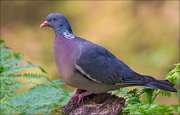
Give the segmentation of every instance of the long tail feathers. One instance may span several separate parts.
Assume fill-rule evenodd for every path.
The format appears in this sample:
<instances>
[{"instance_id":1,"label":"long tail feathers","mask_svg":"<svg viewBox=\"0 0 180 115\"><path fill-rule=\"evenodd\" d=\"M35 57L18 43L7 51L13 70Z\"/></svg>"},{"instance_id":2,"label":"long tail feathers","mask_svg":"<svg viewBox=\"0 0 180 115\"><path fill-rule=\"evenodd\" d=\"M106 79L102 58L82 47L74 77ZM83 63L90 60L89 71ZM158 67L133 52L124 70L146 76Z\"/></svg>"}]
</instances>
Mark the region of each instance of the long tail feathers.
<instances>
[{"instance_id":1,"label":"long tail feathers","mask_svg":"<svg viewBox=\"0 0 180 115\"><path fill-rule=\"evenodd\" d=\"M143 78L144 76L144 80L148 81L144 84L142 85L149 87L155 88L163 90L165 90L173 92L177 92L177 91L173 86L175 85L173 84L167 80L157 80L152 77L144 75Z\"/></svg>"}]
</instances>

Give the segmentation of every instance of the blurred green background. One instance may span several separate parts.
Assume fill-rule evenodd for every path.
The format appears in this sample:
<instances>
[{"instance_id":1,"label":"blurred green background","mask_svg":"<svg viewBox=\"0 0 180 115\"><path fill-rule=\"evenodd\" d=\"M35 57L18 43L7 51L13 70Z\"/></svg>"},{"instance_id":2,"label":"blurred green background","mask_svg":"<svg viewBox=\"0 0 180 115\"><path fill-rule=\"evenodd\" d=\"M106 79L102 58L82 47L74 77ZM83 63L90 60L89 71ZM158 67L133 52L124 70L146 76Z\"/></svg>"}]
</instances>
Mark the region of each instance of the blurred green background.
<instances>
[{"instance_id":1,"label":"blurred green background","mask_svg":"<svg viewBox=\"0 0 180 115\"><path fill-rule=\"evenodd\" d=\"M86 39L102 46L106 48L131 67L138 72L142 74L146 74L154 76L159 79L163 79L168 71L169 68L174 64L179 62L179 11L179 1L165 1L160 1L90 1L56 1L52 2L48 1L44 2L36 1L1 1L1 38L11 47L13 51L20 52L28 59L32 62L43 67L49 74L50 79L58 79L59 77L54 61L53 47L54 37L53 31L49 28L40 29L39 26L45 19L48 14L52 12L58 12L64 14L69 20L75 35ZM178 97L174 95L171 101L165 97L158 97L158 103L165 103L169 104L178 102ZM72 88L68 86L65 88L72 90Z\"/></svg>"}]
</instances>

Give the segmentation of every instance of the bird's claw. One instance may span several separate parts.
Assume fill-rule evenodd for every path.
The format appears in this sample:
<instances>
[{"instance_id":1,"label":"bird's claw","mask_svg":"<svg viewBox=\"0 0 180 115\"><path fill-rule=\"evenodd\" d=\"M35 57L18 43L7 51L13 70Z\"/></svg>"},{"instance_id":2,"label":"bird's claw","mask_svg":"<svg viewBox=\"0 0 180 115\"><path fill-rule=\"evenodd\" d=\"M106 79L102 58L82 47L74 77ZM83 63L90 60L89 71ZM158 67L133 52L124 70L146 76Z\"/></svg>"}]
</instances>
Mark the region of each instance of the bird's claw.
<instances>
[{"instance_id":1,"label":"bird's claw","mask_svg":"<svg viewBox=\"0 0 180 115\"><path fill-rule=\"evenodd\" d=\"M74 98L78 97L78 101L77 102L79 106L82 101L83 103L83 98L87 96L93 94L88 92L84 92L82 93L76 93L70 98L70 102L73 101Z\"/></svg>"}]
</instances>

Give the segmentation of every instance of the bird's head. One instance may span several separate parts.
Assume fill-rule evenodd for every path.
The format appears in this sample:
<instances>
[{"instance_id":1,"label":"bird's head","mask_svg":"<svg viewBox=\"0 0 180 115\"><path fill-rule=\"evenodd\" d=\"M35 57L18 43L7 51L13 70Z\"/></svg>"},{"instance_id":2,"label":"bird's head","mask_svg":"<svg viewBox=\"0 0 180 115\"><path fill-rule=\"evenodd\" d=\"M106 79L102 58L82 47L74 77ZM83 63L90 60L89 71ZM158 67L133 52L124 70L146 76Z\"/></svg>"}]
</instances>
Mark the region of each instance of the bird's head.
<instances>
[{"instance_id":1,"label":"bird's head","mask_svg":"<svg viewBox=\"0 0 180 115\"><path fill-rule=\"evenodd\" d=\"M64 15L57 13L50 13L46 18L46 19L40 26L40 28L45 27L49 27L53 28L56 33L56 31L61 32L67 31L71 33L72 33L72 30L70 25L67 19Z\"/></svg>"}]
</instances>

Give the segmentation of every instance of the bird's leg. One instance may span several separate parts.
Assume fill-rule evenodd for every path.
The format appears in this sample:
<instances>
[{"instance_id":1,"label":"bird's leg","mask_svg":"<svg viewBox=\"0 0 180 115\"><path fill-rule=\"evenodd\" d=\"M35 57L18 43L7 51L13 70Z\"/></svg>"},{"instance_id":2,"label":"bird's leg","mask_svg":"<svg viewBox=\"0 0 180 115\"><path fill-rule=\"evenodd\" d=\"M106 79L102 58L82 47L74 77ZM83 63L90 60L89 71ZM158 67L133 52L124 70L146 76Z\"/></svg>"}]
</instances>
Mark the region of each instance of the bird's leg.
<instances>
[{"instance_id":1,"label":"bird's leg","mask_svg":"<svg viewBox=\"0 0 180 115\"><path fill-rule=\"evenodd\" d=\"M85 92L85 90L77 89L76 91L71 97L69 101L69 102L73 100L74 98L78 97L79 99L79 95L84 92Z\"/></svg>"},{"instance_id":2,"label":"bird's leg","mask_svg":"<svg viewBox=\"0 0 180 115\"><path fill-rule=\"evenodd\" d=\"M79 93L78 100L78 104L80 104L81 100L83 103L83 98L86 96L93 94L94 93L86 92L88 91L84 92L80 94Z\"/></svg>"},{"instance_id":3,"label":"bird's leg","mask_svg":"<svg viewBox=\"0 0 180 115\"><path fill-rule=\"evenodd\" d=\"M93 94L84 90L78 89L77 89L74 95L72 96L71 97L69 101L70 102L74 100L74 98L76 98L77 96L78 100L78 106L82 100L83 102L83 98L85 98L83 97Z\"/></svg>"}]
</instances>

